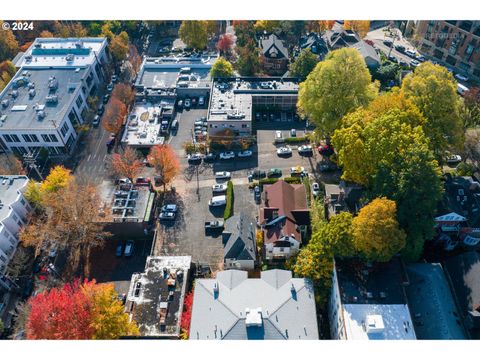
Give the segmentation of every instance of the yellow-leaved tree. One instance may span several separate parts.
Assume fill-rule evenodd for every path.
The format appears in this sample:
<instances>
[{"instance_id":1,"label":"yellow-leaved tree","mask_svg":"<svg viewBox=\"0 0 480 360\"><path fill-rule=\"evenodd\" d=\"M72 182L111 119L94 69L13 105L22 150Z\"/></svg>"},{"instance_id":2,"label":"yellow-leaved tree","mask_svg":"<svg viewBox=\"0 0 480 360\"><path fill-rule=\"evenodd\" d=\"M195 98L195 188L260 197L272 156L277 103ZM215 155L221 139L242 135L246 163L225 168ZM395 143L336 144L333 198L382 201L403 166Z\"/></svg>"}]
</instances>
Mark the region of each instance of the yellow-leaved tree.
<instances>
[{"instance_id":1,"label":"yellow-leaved tree","mask_svg":"<svg viewBox=\"0 0 480 360\"><path fill-rule=\"evenodd\" d=\"M40 187L40 191L43 195L57 192L62 189L66 188L74 179L73 175L72 175L70 170L62 166L56 166L51 170L49 174L41 184Z\"/></svg>"}]
</instances>

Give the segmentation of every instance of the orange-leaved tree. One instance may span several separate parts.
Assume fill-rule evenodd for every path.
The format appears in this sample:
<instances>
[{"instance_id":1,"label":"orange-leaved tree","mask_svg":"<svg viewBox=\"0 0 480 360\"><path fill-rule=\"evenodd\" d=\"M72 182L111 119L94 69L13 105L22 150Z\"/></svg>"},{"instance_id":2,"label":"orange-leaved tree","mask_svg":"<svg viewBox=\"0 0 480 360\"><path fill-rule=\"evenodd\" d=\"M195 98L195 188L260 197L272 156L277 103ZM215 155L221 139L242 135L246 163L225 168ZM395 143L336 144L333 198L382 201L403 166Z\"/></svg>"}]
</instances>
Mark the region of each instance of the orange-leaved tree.
<instances>
[{"instance_id":1,"label":"orange-leaved tree","mask_svg":"<svg viewBox=\"0 0 480 360\"><path fill-rule=\"evenodd\" d=\"M112 99L117 99L122 102L125 106L128 106L134 99L135 95L134 91L130 85L126 83L119 83L117 84L116 84L112 92Z\"/></svg>"},{"instance_id":2,"label":"orange-leaved tree","mask_svg":"<svg viewBox=\"0 0 480 360\"><path fill-rule=\"evenodd\" d=\"M113 97L108 103L106 107L104 117L103 115L102 125L106 131L111 133L118 134L122 127L124 118L125 118L127 111L126 105L120 100L117 98Z\"/></svg>"},{"instance_id":3,"label":"orange-leaved tree","mask_svg":"<svg viewBox=\"0 0 480 360\"><path fill-rule=\"evenodd\" d=\"M361 38L364 38L368 32L370 28L370 21L368 20L345 20L344 23L344 29L347 30L352 30L357 32Z\"/></svg>"},{"instance_id":4,"label":"orange-leaved tree","mask_svg":"<svg viewBox=\"0 0 480 360\"><path fill-rule=\"evenodd\" d=\"M133 183L134 178L139 174L142 168L143 164L137 152L133 148L128 147L123 154L113 154L111 162L113 174L119 177L125 177L129 179Z\"/></svg>"},{"instance_id":5,"label":"orange-leaved tree","mask_svg":"<svg viewBox=\"0 0 480 360\"><path fill-rule=\"evenodd\" d=\"M167 184L171 183L175 176L179 173L180 169L180 163L178 158L173 148L169 145L157 145L152 147L148 156L148 162L155 168L160 184L162 184L165 190Z\"/></svg>"}]
</instances>

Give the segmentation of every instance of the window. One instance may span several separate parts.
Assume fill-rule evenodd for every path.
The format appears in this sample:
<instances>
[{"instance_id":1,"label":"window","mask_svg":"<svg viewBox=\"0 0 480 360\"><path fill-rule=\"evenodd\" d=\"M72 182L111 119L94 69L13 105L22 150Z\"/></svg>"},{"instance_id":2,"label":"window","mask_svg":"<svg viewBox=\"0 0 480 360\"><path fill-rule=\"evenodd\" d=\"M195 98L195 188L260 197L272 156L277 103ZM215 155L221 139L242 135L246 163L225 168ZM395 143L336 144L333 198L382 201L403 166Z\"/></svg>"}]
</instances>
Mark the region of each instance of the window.
<instances>
[{"instance_id":1,"label":"window","mask_svg":"<svg viewBox=\"0 0 480 360\"><path fill-rule=\"evenodd\" d=\"M7 262L7 258L5 256L1 255L0 256L0 260L2 260L5 264Z\"/></svg>"},{"instance_id":2,"label":"window","mask_svg":"<svg viewBox=\"0 0 480 360\"><path fill-rule=\"evenodd\" d=\"M51 142L51 141L48 135L46 134L42 134L41 136L44 141L47 142Z\"/></svg>"},{"instance_id":3,"label":"window","mask_svg":"<svg viewBox=\"0 0 480 360\"><path fill-rule=\"evenodd\" d=\"M81 95L79 95L76 101L76 104L79 109L81 107L83 103L83 99L82 99Z\"/></svg>"},{"instance_id":4,"label":"window","mask_svg":"<svg viewBox=\"0 0 480 360\"><path fill-rule=\"evenodd\" d=\"M8 135L3 135L3 139L4 138L6 142L13 142L12 138Z\"/></svg>"},{"instance_id":5,"label":"window","mask_svg":"<svg viewBox=\"0 0 480 360\"><path fill-rule=\"evenodd\" d=\"M24 199L22 198L20 201L22 205L25 205L26 203Z\"/></svg>"},{"instance_id":6,"label":"window","mask_svg":"<svg viewBox=\"0 0 480 360\"><path fill-rule=\"evenodd\" d=\"M33 142L39 142L39 140L37 136L38 135L33 134L31 135L30 136Z\"/></svg>"},{"instance_id":7,"label":"window","mask_svg":"<svg viewBox=\"0 0 480 360\"><path fill-rule=\"evenodd\" d=\"M58 142L58 140L56 136L57 135L51 134L49 136L52 142Z\"/></svg>"},{"instance_id":8,"label":"window","mask_svg":"<svg viewBox=\"0 0 480 360\"><path fill-rule=\"evenodd\" d=\"M69 128L68 124L66 121L62 126L60 130L63 137L65 137L68 132Z\"/></svg>"},{"instance_id":9,"label":"window","mask_svg":"<svg viewBox=\"0 0 480 360\"><path fill-rule=\"evenodd\" d=\"M15 214L13 214L13 217L14 221L18 221L18 216Z\"/></svg>"},{"instance_id":10,"label":"window","mask_svg":"<svg viewBox=\"0 0 480 360\"><path fill-rule=\"evenodd\" d=\"M242 124L242 128L248 128L248 124Z\"/></svg>"},{"instance_id":11,"label":"window","mask_svg":"<svg viewBox=\"0 0 480 360\"><path fill-rule=\"evenodd\" d=\"M22 135L23 139L27 142L32 142L32 141L29 135Z\"/></svg>"},{"instance_id":12,"label":"window","mask_svg":"<svg viewBox=\"0 0 480 360\"><path fill-rule=\"evenodd\" d=\"M448 55L445 61L449 64L453 66L455 66L455 65L457 61L455 58L449 55L449 57Z\"/></svg>"},{"instance_id":13,"label":"window","mask_svg":"<svg viewBox=\"0 0 480 360\"><path fill-rule=\"evenodd\" d=\"M71 134L68 139L67 144L66 142L66 146L68 150L71 150L71 148L74 142L74 138L73 134Z\"/></svg>"},{"instance_id":14,"label":"window","mask_svg":"<svg viewBox=\"0 0 480 360\"><path fill-rule=\"evenodd\" d=\"M18 143L19 141L20 143L20 140L18 136L14 134L12 136L11 134L11 139L12 137L13 141Z\"/></svg>"}]
</instances>

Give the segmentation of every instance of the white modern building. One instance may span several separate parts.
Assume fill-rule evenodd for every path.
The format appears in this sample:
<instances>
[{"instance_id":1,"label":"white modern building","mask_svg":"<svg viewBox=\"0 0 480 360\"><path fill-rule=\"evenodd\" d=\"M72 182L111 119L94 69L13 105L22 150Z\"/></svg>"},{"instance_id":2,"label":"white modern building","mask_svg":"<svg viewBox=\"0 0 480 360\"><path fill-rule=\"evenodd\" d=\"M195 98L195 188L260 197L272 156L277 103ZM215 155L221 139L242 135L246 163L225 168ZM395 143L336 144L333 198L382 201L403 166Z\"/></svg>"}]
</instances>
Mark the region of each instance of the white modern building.
<instances>
[{"instance_id":1,"label":"white modern building","mask_svg":"<svg viewBox=\"0 0 480 360\"><path fill-rule=\"evenodd\" d=\"M336 260L333 275L332 288L328 310L329 314L330 330L332 339L349 340L417 340L404 288L409 283L407 274L399 258L394 258L389 263L365 264L351 260L344 262Z\"/></svg>"},{"instance_id":2,"label":"white modern building","mask_svg":"<svg viewBox=\"0 0 480 360\"><path fill-rule=\"evenodd\" d=\"M106 38L38 38L23 55L17 57L15 63L19 70L0 95L0 150L24 154L44 148L53 156L60 156L71 153L78 138L78 127L85 122L86 111L88 110L87 98L94 93L105 77L103 67L109 61L106 52L107 42Z\"/></svg>"},{"instance_id":3,"label":"white modern building","mask_svg":"<svg viewBox=\"0 0 480 360\"><path fill-rule=\"evenodd\" d=\"M0 276L5 274L8 264L14 254L19 241L18 236L21 227L25 225L26 218L31 209L30 205L23 195L28 182L27 176L17 176L0 176Z\"/></svg>"}]
</instances>

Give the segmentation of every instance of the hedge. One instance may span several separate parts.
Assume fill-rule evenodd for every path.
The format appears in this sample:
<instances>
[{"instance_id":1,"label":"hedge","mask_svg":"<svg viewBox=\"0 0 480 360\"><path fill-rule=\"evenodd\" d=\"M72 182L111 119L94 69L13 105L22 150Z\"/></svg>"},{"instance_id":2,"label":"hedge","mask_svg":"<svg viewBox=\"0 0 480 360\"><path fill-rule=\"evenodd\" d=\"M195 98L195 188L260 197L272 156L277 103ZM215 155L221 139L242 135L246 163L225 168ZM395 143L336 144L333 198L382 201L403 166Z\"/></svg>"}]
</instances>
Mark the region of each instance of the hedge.
<instances>
[{"instance_id":1,"label":"hedge","mask_svg":"<svg viewBox=\"0 0 480 360\"><path fill-rule=\"evenodd\" d=\"M309 142L310 138L307 134L306 136L302 137L289 137L284 139L285 143L288 144L297 144L302 143Z\"/></svg>"},{"instance_id":2,"label":"hedge","mask_svg":"<svg viewBox=\"0 0 480 360\"><path fill-rule=\"evenodd\" d=\"M226 206L224 212L224 220L226 220L232 216L233 214L234 194L233 185L232 181L228 181L227 185L226 198Z\"/></svg>"},{"instance_id":3,"label":"hedge","mask_svg":"<svg viewBox=\"0 0 480 360\"><path fill-rule=\"evenodd\" d=\"M301 178L299 177L286 177L282 179L276 178L265 178L260 180L259 183L260 185L273 184L277 182L278 180L282 180L289 184L301 184Z\"/></svg>"}]
</instances>

